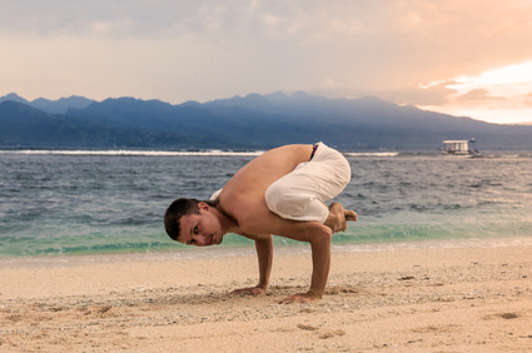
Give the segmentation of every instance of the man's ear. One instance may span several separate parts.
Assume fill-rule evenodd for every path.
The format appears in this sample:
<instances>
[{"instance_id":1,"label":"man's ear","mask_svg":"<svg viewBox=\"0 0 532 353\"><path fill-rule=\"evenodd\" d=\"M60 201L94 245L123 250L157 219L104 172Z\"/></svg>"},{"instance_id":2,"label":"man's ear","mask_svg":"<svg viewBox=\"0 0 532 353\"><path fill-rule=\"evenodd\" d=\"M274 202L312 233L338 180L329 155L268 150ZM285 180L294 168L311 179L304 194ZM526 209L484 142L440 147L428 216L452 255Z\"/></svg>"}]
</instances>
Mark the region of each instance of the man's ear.
<instances>
[{"instance_id":1,"label":"man's ear","mask_svg":"<svg viewBox=\"0 0 532 353\"><path fill-rule=\"evenodd\" d=\"M207 211L208 210L210 206L206 203L202 201L199 201L198 204L198 208L201 210Z\"/></svg>"}]
</instances>

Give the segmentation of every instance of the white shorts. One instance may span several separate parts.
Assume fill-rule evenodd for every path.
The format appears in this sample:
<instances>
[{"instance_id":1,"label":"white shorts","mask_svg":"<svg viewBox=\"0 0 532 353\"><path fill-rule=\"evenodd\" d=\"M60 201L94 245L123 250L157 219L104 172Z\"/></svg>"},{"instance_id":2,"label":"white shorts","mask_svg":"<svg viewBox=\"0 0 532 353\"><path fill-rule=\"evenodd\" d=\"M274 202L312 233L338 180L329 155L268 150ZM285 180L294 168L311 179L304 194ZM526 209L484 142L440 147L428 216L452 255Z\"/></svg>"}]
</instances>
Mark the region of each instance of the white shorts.
<instances>
[{"instance_id":1,"label":"white shorts","mask_svg":"<svg viewBox=\"0 0 532 353\"><path fill-rule=\"evenodd\" d=\"M327 146L319 141L313 157L310 161L300 163L293 171L280 178L268 187L265 193L265 198L268 209L282 218L299 221L316 221L324 223L328 216L329 211L325 202L337 196L351 180L351 170L348 162L341 153ZM215 200L223 189L219 189L211 195L210 200Z\"/></svg>"},{"instance_id":2,"label":"white shorts","mask_svg":"<svg viewBox=\"0 0 532 353\"><path fill-rule=\"evenodd\" d=\"M265 193L265 199L269 210L283 218L298 221L316 221L324 223L328 216L329 210L325 202L337 196L351 180L351 170L348 162L341 153L319 142L313 158L307 162L300 163L293 171L282 177L269 186Z\"/></svg>"}]
</instances>

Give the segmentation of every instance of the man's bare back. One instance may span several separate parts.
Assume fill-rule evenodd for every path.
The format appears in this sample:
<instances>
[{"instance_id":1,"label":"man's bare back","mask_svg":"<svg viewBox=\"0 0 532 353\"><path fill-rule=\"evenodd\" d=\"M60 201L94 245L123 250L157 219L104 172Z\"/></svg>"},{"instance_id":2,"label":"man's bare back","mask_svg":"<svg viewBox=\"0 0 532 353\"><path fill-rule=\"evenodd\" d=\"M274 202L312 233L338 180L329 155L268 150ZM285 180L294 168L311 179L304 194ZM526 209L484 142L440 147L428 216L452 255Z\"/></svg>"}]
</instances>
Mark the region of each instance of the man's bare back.
<instances>
[{"instance_id":1,"label":"man's bare back","mask_svg":"<svg viewBox=\"0 0 532 353\"><path fill-rule=\"evenodd\" d=\"M282 222L277 221L279 217L269 211L265 201L265 191L275 181L295 169L298 164L309 160L312 150L312 145L287 145L267 151L251 161L239 170L227 183L218 197L219 205L225 212L237 221L238 227L234 232L240 234L254 235L259 238L261 235L280 234Z\"/></svg>"},{"instance_id":2,"label":"man's bare back","mask_svg":"<svg viewBox=\"0 0 532 353\"><path fill-rule=\"evenodd\" d=\"M198 213L182 215L178 220L179 232L178 241L201 246L219 244L226 233L235 233L255 240L259 264L260 279L258 286L234 291L238 293L259 294L268 288L273 254L272 234L310 243L312 248L313 270L311 286L308 292L294 295L286 299L287 302L316 300L322 296L327 281L330 259L330 240L333 232L345 230L347 220L355 221L357 216L354 211L346 210L338 203L333 203L328 211L327 219L323 223L316 221L300 221L283 218L269 210L265 197L267 189L282 177L288 175L304 162L308 162L316 149L311 145L287 145L266 152L251 161L243 167L230 179L214 202L198 202ZM167 223L172 223L167 218L169 210L165 216L165 225L169 234Z\"/></svg>"}]
</instances>

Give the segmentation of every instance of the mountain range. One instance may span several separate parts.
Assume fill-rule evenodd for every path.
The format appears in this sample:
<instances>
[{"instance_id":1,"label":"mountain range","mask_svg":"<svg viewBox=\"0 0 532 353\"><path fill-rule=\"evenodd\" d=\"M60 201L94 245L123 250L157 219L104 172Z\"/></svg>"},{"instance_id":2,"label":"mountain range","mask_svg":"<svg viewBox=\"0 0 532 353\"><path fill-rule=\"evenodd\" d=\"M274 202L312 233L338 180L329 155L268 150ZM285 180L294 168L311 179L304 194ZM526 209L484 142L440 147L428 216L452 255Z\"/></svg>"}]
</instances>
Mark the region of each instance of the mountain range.
<instances>
[{"instance_id":1,"label":"mountain range","mask_svg":"<svg viewBox=\"0 0 532 353\"><path fill-rule=\"evenodd\" d=\"M129 97L113 98L98 101L78 96L53 100L41 98L29 101L13 93L0 97L0 148L133 148L188 149L211 148L245 149L266 148L289 143L310 143L321 140L335 147L346 150L385 149L406 150L436 150L443 139L468 139L475 136L479 149L532 149L532 126L491 124L464 117L458 117L422 110L412 106L401 106L371 96L355 99L331 99L302 92L291 94L277 92L267 95L251 94L201 103L192 101L176 105L157 100L142 100Z\"/></svg>"},{"instance_id":2,"label":"mountain range","mask_svg":"<svg viewBox=\"0 0 532 353\"><path fill-rule=\"evenodd\" d=\"M41 110L48 113L53 114L65 114L70 108L81 109L85 108L96 101L84 97L78 96L73 96L66 98L61 98L57 100L51 100L44 98L39 98L32 101L29 101L15 93L10 93L0 98L0 103L4 101L13 101L25 104Z\"/></svg>"}]
</instances>

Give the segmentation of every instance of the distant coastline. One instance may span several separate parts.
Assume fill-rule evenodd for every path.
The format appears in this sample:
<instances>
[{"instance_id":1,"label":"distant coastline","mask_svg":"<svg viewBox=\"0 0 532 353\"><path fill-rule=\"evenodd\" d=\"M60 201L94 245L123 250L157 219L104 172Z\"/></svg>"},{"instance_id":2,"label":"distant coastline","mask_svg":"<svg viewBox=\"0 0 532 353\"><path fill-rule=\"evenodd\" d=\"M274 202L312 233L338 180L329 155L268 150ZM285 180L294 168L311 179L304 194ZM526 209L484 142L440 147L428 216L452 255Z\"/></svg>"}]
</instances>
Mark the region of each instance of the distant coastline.
<instances>
[{"instance_id":1,"label":"distant coastline","mask_svg":"<svg viewBox=\"0 0 532 353\"><path fill-rule=\"evenodd\" d=\"M425 151L438 149L442 140L476 138L478 150L521 150L532 149L532 126L491 124L465 117L458 117L419 109L412 106L402 106L374 97L364 97L356 99L332 99L300 92L289 95L278 92L266 95L252 94L243 97L239 96L202 103L192 102L174 105L158 100L142 100L129 97L109 98L99 102L82 97L72 97L57 101L43 100L30 102L14 94L0 97L0 149L34 149L93 150L112 149L135 150L199 150L212 149L241 151L266 150L279 145L295 143L312 143L321 140L342 151Z\"/></svg>"}]
</instances>

